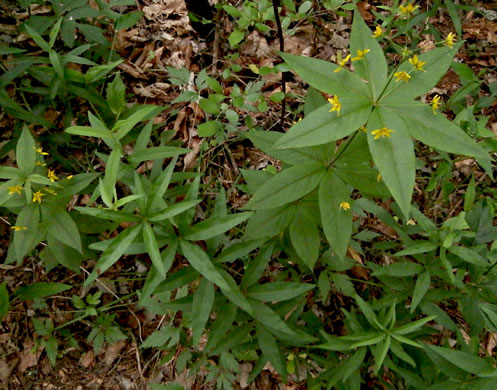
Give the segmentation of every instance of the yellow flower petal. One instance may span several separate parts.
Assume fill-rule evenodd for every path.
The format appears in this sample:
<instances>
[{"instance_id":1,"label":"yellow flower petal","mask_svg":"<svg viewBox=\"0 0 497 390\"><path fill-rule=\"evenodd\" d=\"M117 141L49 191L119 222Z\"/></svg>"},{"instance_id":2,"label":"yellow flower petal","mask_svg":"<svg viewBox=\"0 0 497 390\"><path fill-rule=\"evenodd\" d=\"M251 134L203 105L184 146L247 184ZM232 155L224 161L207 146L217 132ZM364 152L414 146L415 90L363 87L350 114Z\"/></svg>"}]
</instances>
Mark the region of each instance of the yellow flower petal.
<instances>
[{"instance_id":1,"label":"yellow flower petal","mask_svg":"<svg viewBox=\"0 0 497 390\"><path fill-rule=\"evenodd\" d=\"M342 210L346 211L350 209L350 203L346 202L347 201L342 201L340 204L339 208Z\"/></svg>"}]
</instances>

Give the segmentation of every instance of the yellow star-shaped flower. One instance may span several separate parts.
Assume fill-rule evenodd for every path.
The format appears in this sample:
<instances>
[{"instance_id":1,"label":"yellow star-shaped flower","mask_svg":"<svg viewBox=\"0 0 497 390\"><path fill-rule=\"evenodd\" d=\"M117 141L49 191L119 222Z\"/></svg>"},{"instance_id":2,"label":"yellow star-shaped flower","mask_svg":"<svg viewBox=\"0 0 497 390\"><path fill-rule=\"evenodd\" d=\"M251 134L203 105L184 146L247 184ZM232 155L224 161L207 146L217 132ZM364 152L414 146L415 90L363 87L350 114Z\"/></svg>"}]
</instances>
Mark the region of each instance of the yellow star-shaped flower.
<instances>
[{"instance_id":1,"label":"yellow star-shaped flower","mask_svg":"<svg viewBox=\"0 0 497 390\"><path fill-rule=\"evenodd\" d=\"M37 148L33 146L36 152L42 155L49 155L49 153L45 152L44 153L41 147Z\"/></svg>"},{"instance_id":2,"label":"yellow star-shaped flower","mask_svg":"<svg viewBox=\"0 0 497 390\"><path fill-rule=\"evenodd\" d=\"M365 49L363 50L357 50L357 56L353 58L352 57L352 61L357 61L363 59L366 53L370 52L370 49Z\"/></svg>"},{"instance_id":3,"label":"yellow star-shaped flower","mask_svg":"<svg viewBox=\"0 0 497 390\"><path fill-rule=\"evenodd\" d=\"M341 71L349 60L350 58L350 54L349 54L342 60L338 62L339 67L333 71L336 72L334 73Z\"/></svg>"},{"instance_id":4,"label":"yellow star-shaped flower","mask_svg":"<svg viewBox=\"0 0 497 390\"><path fill-rule=\"evenodd\" d=\"M454 44L455 40L455 34L451 32L452 33L449 33L445 39L445 44L450 48L452 48Z\"/></svg>"},{"instance_id":5,"label":"yellow star-shaped flower","mask_svg":"<svg viewBox=\"0 0 497 390\"><path fill-rule=\"evenodd\" d=\"M42 191L38 191L34 193L33 194L33 198L32 202L36 202L41 203L43 195L44 196L46 195L41 192Z\"/></svg>"},{"instance_id":6,"label":"yellow star-shaped flower","mask_svg":"<svg viewBox=\"0 0 497 390\"><path fill-rule=\"evenodd\" d=\"M48 169L47 177L49 178L51 182L56 182L54 181L58 180L58 177L54 174L56 173L52 170Z\"/></svg>"},{"instance_id":7,"label":"yellow star-shaped flower","mask_svg":"<svg viewBox=\"0 0 497 390\"><path fill-rule=\"evenodd\" d=\"M346 202L347 201L342 201L340 204L339 209L346 211L350 209L351 208L350 203Z\"/></svg>"},{"instance_id":8,"label":"yellow star-shaped flower","mask_svg":"<svg viewBox=\"0 0 497 390\"><path fill-rule=\"evenodd\" d=\"M378 129L371 132L371 133L374 137L374 140L376 140L381 137L382 138L390 138L393 131L394 130L392 130L385 127L384 128Z\"/></svg>"},{"instance_id":9,"label":"yellow star-shaped flower","mask_svg":"<svg viewBox=\"0 0 497 390\"><path fill-rule=\"evenodd\" d=\"M328 98L328 102L332 105L332 108L328 111L331 112L335 111L337 112L337 116L339 116L340 111L341 107L341 103L340 103L338 98L336 95L332 98Z\"/></svg>"},{"instance_id":10,"label":"yellow star-shaped flower","mask_svg":"<svg viewBox=\"0 0 497 390\"><path fill-rule=\"evenodd\" d=\"M426 63L427 62L420 61L416 54L413 57L409 59L409 62L416 70L425 72L424 71L423 67Z\"/></svg>"},{"instance_id":11,"label":"yellow star-shaped flower","mask_svg":"<svg viewBox=\"0 0 497 390\"><path fill-rule=\"evenodd\" d=\"M407 82L411 77L409 74L403 71L399 72L397 72L393 75L396 77L396 82L401 81L401 80Z\"/></svg>"},{"instance_id":12,"label":"yellow star-shaped flower","mask_svg":"<svg viewBox=\"0 0 497 390\"><path fill-rule=\"evenodd\" d=\"M399 6L399 8L402 15L407 16L411 14L420 7L419 6L419 5L414 6L413 3L410 3L406 5L408 6L402 5Z\"/></svg>"},{"instance_id":13,"label":"yellow star-shaped flower","mask_svg":"<svg viewBox=\"0 0 497 390\"><path fill-rule=\"evenodd\" d=\"M16 231L16 232L18 231L27 230L27 227L23 226L19 226L16 225L12 226L11 225L10 229Z\"/></svg>"},{"instance_id":14,"label":"yellow star-shaped flower","mask_svg":"<svg viewBox=\"0 0 497 390\"><path fill-rule=\"evenodd\" d=\"M16 185L14 186L8 187L8 194L11 195L15 193L19 194L20 196L22 189L23 191L23 187L18 185Z\"/></svg>"},{"instance_id":15,"label":"yellow star-shaped flower","mask_svg":"<svg viewBox=\"0 0 497 390\"><path fill-rule=\"evenodd\" d=\"M436 115L436 111L440 106L440 97L439 95L435 95L432 100L431 102L432 110L433 114Z\"/></svg>"},{"instance_id":16,"label":"yellow star-shaped flower","mask_svg":"<svg viewBox=\"0 0 497 390\"><path fill-rule=\"evenodd\" d=\"M372 37L377 38L381 37L383 35L383 31L380 25L377 25L374 32L373 33Z\"/></svg>"}]
</instances>

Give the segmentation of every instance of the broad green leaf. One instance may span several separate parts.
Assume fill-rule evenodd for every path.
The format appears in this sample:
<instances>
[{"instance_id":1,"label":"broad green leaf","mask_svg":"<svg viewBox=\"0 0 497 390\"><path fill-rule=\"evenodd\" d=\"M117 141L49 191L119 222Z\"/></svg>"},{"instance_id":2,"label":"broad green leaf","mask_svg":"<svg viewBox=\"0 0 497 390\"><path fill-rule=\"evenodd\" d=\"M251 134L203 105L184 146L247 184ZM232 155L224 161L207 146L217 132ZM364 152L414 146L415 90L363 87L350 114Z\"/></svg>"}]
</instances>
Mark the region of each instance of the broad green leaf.
<instances>
[{"instance_id":1,"label":"broad green leaf","mask_svg":"<svg viewBox=\"0 0 497 390\"><path fill-rule=\"evenodd\" d=\"M346 184L330 169L322 179L319 189L319 204L322 224L325 236L336 254L342 259L345 257L352 232L352 211L350 210L351 202L349 195L350 191L347 188Z\"/></svg>"},{"instance_id":2,"label":"broad green leaf","mask_svg":"<svg viewBox=\"0 0 497 390\"><path fill-rule=\"evenodd\" d=\"M426 270L418 276L416 282L413 293L411 303L410 312L413 313L425 295L428 290L430 286L431 279L429 271Z\"/></svg>"},{"instance_id":3,"label":"broad green leaf","mask_svg":"<svg viewBox=\"0 0 497 390\"><path fill-rule=\"evenodd\" d=\"M156 237L152 227L149 223L143 223L143 239L148 253L153 264L158 272L164 277L166 276L166 271L163 264L162 259Z\"/></svg>"},{"instance_id":4,"label":"broad green leaf","mask_svg":"<svg viewBox=\"0 0 497 390\"><path fill-rule=\"evenodd\" d=\"M30 300L50 296L67 290L72 288L72 286L66 284L50 282L40 282L27 286L23 286L19 287L16 291L16 295L22 300Z\"/></svg>"},{"instance_id":5,"label":"broad green leaf","mask_svg":"<svg viewBox=\"0 0 497 390\"><path fill-rule=\"evenodd\" d=\"M411 199L413 191L415 179L415 158L414 147L411 138L402 121L395 117L389 116L390 112L385 112L383 108L378 108L373 111L368 123L368 142L371 154L383 180L401 209L405 217L408 218L411 206ZM381 137L376 140L371 132L383 128L387 128L393 131L389 137Z\"/></svg>"},{"instance_id":6,"label":"broad green leaf","mask_svg":"<svg viewBox=\"0 0 497 390\"><path fill-rule=\"evenodd\" d=\"M117 60L117 61L102 65L96 65L91 68L86 72L85 77L87 84L90 84L103 78L110 72L124 61L122 60ZM90 32L89 28L95 27L95 26L80 24L78 26L83 33L84 34Z\"/></svg>"},{"instance_id":7,"label":"broad green leaf","mask_svg":"<svg viewBox=\"0 0 497 390\"><path fill-rule=\"evenodd\" d=\"M6 282L5 282L1 284L0 285L0 322L1 322L3 318L7 315L9 307L9 297Z\"/></svg>"},{"instance_id":8,"label":"broad green leaf","mask_svg":"<svg viewBox=\"0 0 497 390\"><path fill-rule=\"evenodd\" d=\"M493 367L491 363L477 356L472 355L468 353L449 348L441 347L429 344L424 344L425 350L436 354L465 371L480 376L495 376L497 370Z\"/></svg>"},{"instance_id":9,"label":"broad green leaf","mask_svg":"<svg viewBox=\"0 0 497 390\"><path fill-rule=\"evenodd\" d=\"M215 261L217 263L233 262L233 261L244 258L246 256L251 252L256 249L260 248L264 243L267 239L260 239L256 240L244 240L230 246L219 255L217 257Z\"/></svg>"},{"instance_id":10,"label":"broad green leaf","mask_svg":"<svg viewBox=\"0 0 497 390\"><path fill-rule=\"evenodd\" d=\"M84 286L89 286L98 276L100 274L104 272L108 269L123 255L142 229L143 224L137 224L124 230L116 236L102 254L93 271L84 284Z\"/></svg>"},{"instance_id":11,"label":"broad green leaf","mask_svg":"<svg viewBox=\"0 0 497 390\"><path fill-rule=\"evenodd\" d=\"M106 92L107 92L106 97L110 108L113 114L118 115L122 112L126 105L125 98L125 86L121 78L120 73L117 73L114 78L112 82L108 86Z\"/></svg>"},{"instance_id":12,"label":"broad green leaf","mask_svg":"<svg viewBox=\"0 0 497 390\"><path fill-rule=\"evenodd\" d=\"M205 278L224 290L229 291L230 287L209 257L199 246L183 240L181 240L180 245L183 253L185 257L192 266L194 268Z\"/></svg>"},{"instance_id":13,"label":"broad green leaf","mask_svg":"<svg viewBox=\"0 0 497 390\"><path fill-rule=\"evenodd\" d=\"M350 42L350 47L351 61L354 67L355 72L362 78L368 81L368 87L370 88L373 99L376 100L380 95L387 82L387 63L383 51L376 38L372 37L372 32L362 18L359 12L355 12L351 31ZM370 50L362 58L354 61L354 58L357 58L359 51Z\"/></svg>"},{"instance_id":14,"label":"broad green leaf","mask_svg":"<svg viewBox=\"0 0 497 390\"><path fill-rule=\"evenodd\" d=\"M21 172L18 168L7 166L0 166L0 179L16 179L21 177Z\"/></svg>"},{"instance_id":15,"label":"broad green leaf","mask_svg":"<svg viewBox=\"0 0 497 390\"><path fill-rule=\"evenodd\" d=\"M204 278L201 282L193 297L192 314L192 345L198 345L206 324L209 318L214 301L215 295L214 285L208 280Z\"/></svg>"},{"instance_id":16,"label":"broad green leaf","mask_svg":"<svg viewBox=\"0 0 497 390\"><path fill-rule=\"evenodd\" d=\"M96 178L101 174L99 173L82 173L73 176L72 178L63 179L58 182L63 188L57 190L57 194L54 199L63 199L71 196L78 193L83 190Z\"/></svg>"},{"instance_id":17,"label":"broad green leaf","mask_svg":"<svg viewBox=\"0 0 497 390\"><path fill-rule=\"evenodd\" d=\"M47 246L43 250L48 250L48 255L52 255L55 261L60 264L78 274L80 273L80 268L81 264L84 259L83 255L71 247L66 245L51 234L47 234Z\"/></svg>"},{"instance_id":18,"label":"broad green leaf","mask_svg":"<svg viewBox=\"0 0 497 390\"><path fill-rule=\"evenodd\" d=\"M452 246L447 250L451 253L457 256L463 260L467 262L475 265L481 267L489 267L489 261L475 251L471 249L460 246Z\"/></svg>"},{"instance_id":19,"label":"broad green leaf","mask_svg":"<svg viewBox=\"0 0 497 390\"><path fill-rule=\"evenodd\" d=\"M59 206L47 202L41 204L41 210L43 219L47 226L48 232L66 245L75 249L82 254L82 248L79 230L77 226L65 209Z\"/></svg>"},{"instance_id":20,"label":"broad green leaf","mask_svg":"<svg viewBox=\"0 0 497 390\"><path fill-rule=\"evenodd\" d=\"M339 116L336 111L330 112L331 106L329 104L322 106L297 123L275 143L274 148L284 149L305 147L324 144L343 138L358 130L361 126L365 124L371 111L371 103L369 99L361 97L357 95L349 94L338 96L341 105L342 105Z\"/></svg>"},{"instance_id":21,"label":"broad green leaf","mask_svg":"<svg viewBox=\"0 0 497 390\"><path fill-rule=\"evenodd\" d=\"M263 274L266 267L270 260L275 244L271 242L263 246L262 246L256 258L251 261L248 266L242 278L241 286L245 289L257 283L257 282Z\"/></svg>"},{"instance_id":22,"label":"broad green leaf","mask_svg":"<svg viewBox=\"0 0 497 390\"><path fill-rule=\"evenodd\" d=\"M365 98L369 97L370 93L366 84L355 74L345 69L335 73L335 71L339 66L326 61L302 56L297 56L286 53L280 53L280 55L285 61L303 80L316 89L331 95L349 95L354 95Z\"/></svg>"},{"instance_id":23,"label":"broad green leaf","mask_svg":"<svg viewBox=\"0 0 497 390\"><path fill-rule=\"evenodd\" d=\"M188 266L177 271L169 275L166 280L161 283L156 289L156 293L160 293L182 287L194 281L199 278L199 274L192 266Z\"/></svg>"},{"instance_id":24,"label":"broad green leaf","mask_svg":"<svg viewBox=\"0 0 497 390\"><path fill-rule=\"evenodd\" d=\"M440 79L445 75L452 62L454 56L462 45L462 42L458 42L451 48L446 47L436 48L418 56L419 61L426 62L423 67L424 71L415 70L411 71L414 67L407 60L398 67L397 72L404 72L409 73L411 77L407 83L400 81L396 82L392 80L381 101L382 105L386 99L392 102L404 102L409 99L413 99L426 93L437 84Z\"/></svg>"},{"instance_id":25,"label":"broad green leaf","mask_svg":"<svg viewBox=\"0 0 497 390\"><path fill-rule=\"evenodd\" d=\"M179 155L187 153L192 150L183 148L167 146L160 146L158 147L152 147L142 150L136 151L130 156L128 158L131 163L138 163L144 161L163 159L171 157L175 157Z\"/></svg>"},{"instance_id":26,"label":"broad green leaf","mask_svg":"<svg viewBox=\"0 0 497 390\"><path fill-rule=\"evenodd\" d=\"M317 226L312 217L308 214L304 208L298 207L295 216L289 227L289 231L292 244L299 256L309 268L312 271L319 255L320 239L320 234Z\"/></svg>"},{"instance_id":27,"label":"broad green leaf","mask_svg":"<svg viewBox=\"0 0 497 390\"><path fill-rule=\"evenodd\" d=\"M244 208L256 210L277 208L301 198L309 193L317 187L325 170L322 164L315 162L311 162L293 167L284 170L263 184Z\"/></svg>"},{"instance_id":28,"label":"broad green leaf","mask_svg":"<svg viewBox=\"0 0 497 390\"><path fill-rule=\"evenodd\" d=\"M262 326L259 323L257 326L257 333L258 343L263 353L265 358L269 361L278 373L282 376L283 382L287 382L287 371L284 357L280 349L276 340L273 335L269 332Z\"/></svg>"},{"instance_id":29,"label":"broad green leaf","mask_svg":"<svg viewBox=\"0 0 497 390\"><path fill-rule=\"evenodd\" d=\"M140 122L149 119L153 116L158 114L166 108L153 105L146 105L140 107L132 114L127 118L116 122L112 129L112 132L116 132L116 137L120 140Z\"/></svg>"},{"instance_id":30,"label":"broad green leaf","mask_svg":"<svg viewBox=\"0 0 497 390\"><path fill-rule=\"evenodd\" d=\"M307 291L311 290L316 286L313 284L290 282L269 282L271 283L260 284L250 287L246 293L247 296L261 301L276 302L292 299L307 292Z\"/></svg>"},{"instance_id":31,"label":"broad green leaf","mask_svg":"<svg viewBox=\"0 0 497 390\"><path fill-rule=\"evenodd\" d=\"M346 183L359 190L364 193L379 197L389 197L390 193L382 181L378 176L378 171L367 164L358 164L342 163L339 159L335 164L335 173Z\"/></svg>"},{"instance_id":32,"label":"broad green leaf","mask_svg":"<svg viewBox=\"0 0 497 390\"><path fill-rule=\"evenodd\" d=\"M195 241L206 240L212 238L229 230L250 218L254 214L251 212L244 212L235 214L217 217L213 217L196 224L185 233L184 237L186 240Z\"/></svg>"},{"instance_id":33,"label":"broad green leaf","mask_svg":"<svg viewBox=\"0 0 497 390\"><path fill-rule=\"evenodd\" d=\"M35 166L36 156L35 145L34 140L27 126L24 126L20 137L17 143L16 150L16 161L19 168L24 175L28 175L33 170Z\"/></svg>"},{"instance_id":34,"label":"broad green leaf","mask_svg":"<svg viewBox=\"0 0 497 390\"><path fill-rule=\"evenodd\" d=\"M211 120L202 123L197 126L197 130L199 137L209 137L215 135L217 131L221 128L221 124L219 121L215 120Z\"/></svg>"},{"instance_id":35,"label":"broad green leaf","mask_svg":"<svg viewBox=\"0 0 497 390\"><path fill-rule=\"evenodd\" d=\"M148 219L149 221L156 222L162 221L162 220L173 217L195 206L203 200L199 199L200 200L185 201L169 206L163 210L158 211L152 214Z\"/></svg>"},{"instance_id":36,"label":"broad green leaf","mask_svg":"<svg viewBox=\"0 0 497 390\"><path fill-rule=\"evenodd\" d=\"M271 238L281 233L290 223L292 221L298 207L290 205L274 209L256 211L255 215L250 218L247 224L245 239L252 239Z\"/></svg>"}]
</instances>

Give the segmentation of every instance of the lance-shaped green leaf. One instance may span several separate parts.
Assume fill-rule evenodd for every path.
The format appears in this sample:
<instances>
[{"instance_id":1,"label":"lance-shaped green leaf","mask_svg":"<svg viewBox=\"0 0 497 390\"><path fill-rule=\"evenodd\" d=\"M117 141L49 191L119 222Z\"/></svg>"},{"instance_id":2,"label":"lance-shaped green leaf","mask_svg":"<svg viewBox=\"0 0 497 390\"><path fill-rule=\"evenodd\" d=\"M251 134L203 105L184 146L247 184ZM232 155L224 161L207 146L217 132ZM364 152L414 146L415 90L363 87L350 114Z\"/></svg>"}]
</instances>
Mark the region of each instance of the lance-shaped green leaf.
<instances>
[{"instance_id":1,"label":"lance-shaped green leaf","mask_svg":"<svg viewBox=\"0 0 497 390\"><path fill-rule=\"evenodd\" d=\"M292 244L298 255L312 271L319 255L320 240L320 236L318 228L312 217L308 214L304 208L299 207L292 222L290 223L289 231Z\"/></svg>"},{"instance_id":2,"label":"lance-shaped green leaf","mask_svg":"<svg viewBox=\"0 0 497 390\"><path fill-rule=\"evenodd\" d=\"M447 250L451 253L457 256L463 260L471 264L481 267L488 267L489 263L487 259L475 251L471 249L460 246L452 246Z\"/></svg>"},{"instance_id":3,"label":"lance-shaped green leaf","mask_svg":"<svg viewBox=\"0 0 497 390\"><path fill-rule=\"evenodd\" d=\"M415 179L415 158L414 147L410 136L403 122L397 117L388 116L389 112L384 112L384 108L377 108L373 112L368 123L368 128L370 131L368 134L368 143L371 154L384 182L390 191L405 216L408 218L411 206L411 199L413 191ZM389 136L381 137L375 139L375 135L371 132L385 128L392 131Z\"/></svg>"},{"instance_id":4,"label":"lance-shaped green leaf","mask_svg":"<svg viewBox=\"0 0 497 390\"><path fill-rule=\"evenodd\" d=\"M138 216L133 214L118 210L88 207L75 207L74 209L78 211L83 214L90 215L95 217L113 221L118 222L140 222L142 219Z\"/></svg>"},{"instance_id":5,"label":"lance-shaped green leaf","mask_svg":"<svg viewBox=\"0 0 497 390\"><path fill-rule=\"evenodd\" d=\"M436 318L435 316L429 316L412 322L402 326L396 328L392 330L392 333L396 335L405 335L413 332Z\"/></svg>"},{"instance_id":6,"label":"lance-shaped green leaf","mask_svg":"<svg viewBox=\"0 0 497 390\"><path fill-rule=\"evenodd\" d=\"M319 204L322 224L325 235L328 241L337 255L342 259L345 257L352 232L352 213L350 209L351 201L349 196L350 192L344 182L330 169L322 179L319 189Z\"/></svg>"},{"instance_id":7,"label":"lance-shaped green leaf","mask_svg":"<svg viewBox=\"0 0 497 390\"><path fill-rule=\"evenodd\" d=\"M264 183L256 192L245 208L255 210L276 208L292 202L306 195L316 188L320 181L325 171L323 164L315 162L310 162L302 165L292 167L283 171Z\"/></svg>"},{"instance_id":8,"label":"lance-shaped green leaf","mask_svg":"<svg viewBox=\"0 0 497 390\"><path fill-rule=\"evenodd\" d=\"M293 70L306 82L313 87L328 94L337 95L355 95L365 97L369 97L370 93L366 84L356 75L346 69L342 69L338 72L334 71L340 67L327 61L301 56L297 56L286 53L280 53L280 55L290 67Z\"/></svg>"},{"instance_id":9,"label":"lance-shaped green leaf","mask_svg":"<svg viewBox=\"0 0 497 390\"><path fill-rule=\"evenodd\" d=\"M81 240L79 230L77 226L65 209L54 204L46 202L47 203L42 203L41 208L43 220L46 223L48 232L66 245L72 247L82 254Z\"/></svg>"},{"instance_id":10,"label":"lance-shaped green leaf","mask_svg":"<svg viewBox=\"0 0 497 390\"><path fill-rule=\"evenodd\" d=\"M0 179L16 179L21 177L21 172L18 168L6 166L0 166Z\"/></svg>"},{"instance_id":11,"label":"lance-shaped green leaf","mask_svg":"<svg viewBox=\"0 0 497 390\"><path fill-rule=\"evenodd\" d=\"M253 217L250 218L247 224L245 238L248 239L256 239L273 237L279 234L291 223L298 208L298 205L290 205L274 209L264 210L258 210Z\"/></svg>"},{"instance_id":12,"label":"lance-shaped green leaf","mask_svg":"<svg viewBox=\"0 0 497 390\"><path fill-rule=\"evenodd\" d=\"M107 93L106 95L107 101L111 110L115 115L119 115L125 107L126 104L125 99L125 86L121 78L120 73L117 73L112 82L108 86L106 91Z\"/></svg>"},{"instance_id":13,"label":"lance-shaped green leaf","mask_svg":"<svg viewBox=\"0 0 497 390\"><path fill-rule=\"evenodd\" d=\"M106 162L105 172L105 176L103 180L103 184L102 195L106 193L108 197L107 201L112 203L112 198L114 191L120 164L121 152L117 149L113 149L109 157Z\"/></svg>"},{"instance_id":14,"label":"lance-shaped green leaf","mask_svg":"<svg viewBox=\"0 0 497 390\"><path fill-rule=\"evenodd\" d=\"M135 151L129 158L130 163L138 163L144 161L162 159L176 156L187 153L192 150L189 149L169 146L161 146L157 147L153 147L143 150Z\"/></svg>"},{"instance_id":15,"label":"lance-shaped green leaf","mask_svg":"<svg viewBox=\"0 0 497 390\"><path fill-rule=\"evenodd\" d=\"M19 287L16 291L16 295L22 300L28 300L50 296L67 290L72 288L72 286L66 284L49 282L40 282L27 286L23 286Z\"/></svg>"},{"instance_id":16,"label":"lance-shaped green leaf","mask_svg":"<svg viewBox=\"0 0 497 390\"><path fill-rule=\"evenodd\" d=\"M472 139L459 127L449 120L441 113L434 114L431 108L424 104L415 102L407 103L403 103L399 101L392 96L383 103L389 107L382 107L382 113L391 120L397 122L402 122L404 126L411 136L427 145L446 152L465 155L478 158L482 165L486 163L485 168L490 164L490 157L488 153Z\"/></svg>"},{"instance_id":17,"label":"lance-shaped green leaf","mask_svg":"<svg viewBox=\"0 0 497 390\"><path fill-rule=\"evenodd\" d=\"M390 349L391 339L391 335L387 334L385 339L375 347L375 368L374 372L376 376L377 375L384 361L389 349Z\"/></svg>"},{"instance_id":18,"label":"lance-shaped green leaf","mask_svg":"<svg viewBox=\"0 0 497 390\"><path fill-rule=\"evenodd\" d=\"M162 210L156 212L149 217L148 220L154 222L162 221L162 220L173 217L180 214L185 211L195 206L203 200L200 199L198 200L186 201L177 203Z\"/></svg>"},{"instance_id":19,"label":"lance-shaped green leaf","mask_svg":"<svg viewBox=\"0 0 497 390\"><path fill-rule=\"evenodd\" d=\"M161 173L154 183L151 191L149 197L147 204L147 214L156 210L159 206L169 185L171 178L173 172L177 161L177 156L175 156L168 165L166 169Z\"/></svg>"},{"instance_id":20,"label":"lance-shaped green leaf","mask_svg":"<svg viewBox=\"0 0 497 390\"><path fill-rule=\"evenodd\" d=\"M107 140L111 139L112 137L111 133L107 130L98 128L82 126L73 126L66 129L65 132L75 135L86 136L100 138Z\"/></svg>"},{"instance_id":21,"label":"lance-shaped green leaf","mask_svg":"<svg viewBox=\"0 0 497 390\"><path fill-rule=\"evenodd\" d=\"M371 111L371 102L369 98L365 98L358 95L345 94L343 95L337 95L341 106L339 116L336 111L330 112L332 106L328 104L320 107L302 120L298 122L274 144L274 148L298 148L324 144L340 139L358 130L366 122Z\"/></svg>"},{"instance_id":22,"label":"lance-shaped green leaf","mask_svg":"<svg viewBox=\"0 0 497 390\"><path fill-rule=\"evenodd\" d=\"M225 232L245 221L253 215L252 211L251 212L240 213L217 217L212 217L195 225L187 231L184 237L187 240L193 241L206 240L216 236Z\"/></svg>"},{"instance_id":23,"label":"lance-shaped green leaf","mask_svg":"<svg viewBox=\"0 0 497 390\"><path fill-rule=\"evenodd\" d=\"M182 240L180 244L182 252L190 264L203 276L219 287L229 292L230 287L221 274L208 255L197 245Z\"/></svg>"},{"instance_id":24,"label":"lance-shaped green leaf","mask_svg":"<svg viewBox=\"0 0 497 390\"><path fill-rule=\"evenodd\" d=\"M253 310L249 302L242 292L237 284L231 275L223 269L218 269L220 274L229 287L229 289L225 289L221 287L222 293L232 302L252 316L254 315Z\"/></svg>"},{"instance_id":25,"label":"lance-shaped green leaf","mask_svg":"<svg viewBox=\"0 0 497 390\"><path fill-rule=\"evenodd\" d=\"M98 277L98 275L104 272L112 266L126 251L140 232L142 228L143 224L137 224L124 230L115 237L110 244L104 251L91 274L85 282L84 286L87 287Z\"/></svg>"},{"instance_id":26,"label":"lance-shaped green leaf","mask_svg":"<svg viewBox=\"0 0 497 390\"><path fill-rule=\"evenodd\" d=\"M214 301L215 294L214 285L208 280L204 278L201 282L193 297L192 312L192 344L197 345L203 332L210 315Z\"/></svg>"},{"instance_id":27,"label":"lance-shaped green leaf","mask_svg":"<svg viewBox=\"0 0 497 390\"><path fill-rule=\"evenodd\" d=\"M441 347L429 344L423 344L424 347L428 354L435 353L444 359L465 371L470 373L484 377L493 377L497 376L497 371L490 362L468 353L449 348Z\"/></svg>"},{"instance_id":28,"label":"lance-shaped green leaf","mask_svg":"<svg viewBox=\"0 0 497 390\"><path fill-rule=\"evenodd\" d=\"M314 288L314 284L291 282L273 282L252 286L247 291L247 296L253 298L263 301L273 302L277 302L292 299Z\"/></svg>"},{"instance_id":29,"label":"lance-shaped green leaf","mask_svg":"<svg viewBox=\"0 0 497 390\"><path fill-rule=\"evenodd\" d=\"M163 264L162 259L156 237L152 227L149 223L143 223L143 239L148 253L152 262L152 263L160 274L165 277L166 275L166 271Z\"/></svg>"},{"instance_id":30,"label":"lance-shaped green leaf","mask_svg":"<svg viewBox=\"0 0 497 390\"><path fill-rule=\"evenodd\" d=\"M391 81L381 100L382 103L387 96L390 101L405 101L408 99L412 99L425 94L436 85L439 80L446 74L448 69L453 61L453 58L462 44L462 42L458 42L451 48L445 47L433 49L426 53L418 56L418 60L425 63L422 67L425 71L413 69L413 65L407 60L399 66L396 72L405 72L409 74L411 78L407 82L401 81Z\"/></svg>"},{"instance_id":31,"label":"lance-shaped green leaf","mask_svg":"<svg viewBox=\"0 0 497 390\"><path fill-rule=\"evenodd\" d=\"M20 211L16 221L16 226L20 226L28 228L14 232L14 236L13 245L15 250L17 262L20 264L25 255L34 248L41 238L38 228L40 217L39 205L31 203L27 205Z\"/></svg>"},{"instance_id":32,"label":"lance-shaped green leaf","mask_svg":"<svg viewBox=\"0 0 497 390\"><path fill-rule=\"evenodd\" d=\"M48 42L45 41L42 37L35 29L31 28L28 24L24 24L23 26L26 30L28 34L35 42L40 48L46 52L50 52L51 48Z\"/></svg>"},{"instance_id":33,"label":"lance-shaped green leaf","mask_svg":"<svg viewBox=\"0 0 497 390\"><path fill-rule=\"evenodd\" d=\"M9 296L7 288L7 282L3 282L5 283L0 284L0 320L1 322L6 315L7 315L9 307Z\"/></svg>"},{"instance_id":34,"label":"lance-shaped green leaf","mask_svg":"<svg viewBox=\"0 0 497 390\"><path fill-rule=\"evenodd\" d=\"M358 12L355 12L350 39L350 48L351 60L353 64L355 72L364 79L368 80L368 86L371 90L371 94L374 100L377 99L385 86L387 79L387 65L383 51L376 38L372 37L372 32L366 24ZM364 53L365 50L370 50L366 53Z\"/></svg>"},{"instance_id":35,"label":"lance-shaped green leaf","mask_svg":"<svg viewBox=\"0 0 497 390\"><path fill-rule=\"evenodd\" d=\"M411 303L410 312L413 313L429 289L431 280L430 272L426 270L418 276L416 282L413 293Z\"/></svg>"},{"instance_id":36,"label":"lance-shaped green leaf","mask_svg":"<svg viewBox=\"0 0 497 390\"><path fill-rule=\"evenodd\" d=\"M17 143L16 150L16 156L17 164L20 170L26 175L30 173L35 167L36 154L34 140L27 126L24 126L19 139Z\"/></svg>"},{"instance_id":37,"label":"lance-shaped green leaf","mask_svg":"<svg viewBox=\"0 0 497 390\"><path fill-rule=\"evenodd\" d=\"M146 120L156 115L166 108L153 105L146 105L138 108L136 112L135 112L127 118L122 120L117 121L115 125L113 126L112 131L117 133L116 135L118 139L122 139L129 131L133 129L135 125L142 121Z\"/></svg>"},{"instance_id":38,"label":"lance-shaped green leaf","mask_svg":"<svg viewBox=\"0 0 497 390\"><path fill-rule=\"evenodd\" d=\"M287 378L287 371L284 357L280 349L276 340L273 335L269 332L261 325L257 323L257 334L259 346L263 352L264 356L272 365L278 373L282 376L283 382L286 382Z\"/></svg>"}]
</instances>

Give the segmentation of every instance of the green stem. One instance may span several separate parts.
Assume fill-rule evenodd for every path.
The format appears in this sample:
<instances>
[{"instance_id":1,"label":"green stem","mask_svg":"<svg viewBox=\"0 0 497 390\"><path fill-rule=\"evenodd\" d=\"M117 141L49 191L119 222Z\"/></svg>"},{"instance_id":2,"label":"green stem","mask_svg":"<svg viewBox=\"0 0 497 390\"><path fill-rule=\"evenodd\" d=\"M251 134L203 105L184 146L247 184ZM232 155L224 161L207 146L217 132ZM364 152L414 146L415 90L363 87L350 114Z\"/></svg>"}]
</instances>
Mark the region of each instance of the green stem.
<instances>
[{"instance_id":1,"label":"green stem","mask_svg":"<svg viewBox=\"0 0 497 390\"><path fill-rule=\"evenodd\" d=\"M346 142L346 143L344 146L336 155L328 165L327 167L330 168L343 154L347 149L355 137L357 136L358 132L357 130Z\"/></svg>"}]
</instances>

